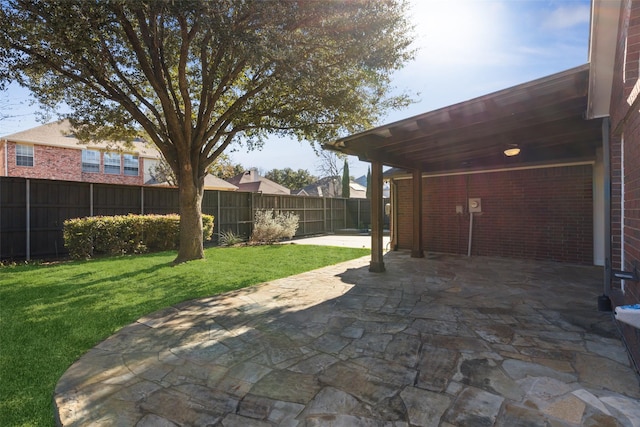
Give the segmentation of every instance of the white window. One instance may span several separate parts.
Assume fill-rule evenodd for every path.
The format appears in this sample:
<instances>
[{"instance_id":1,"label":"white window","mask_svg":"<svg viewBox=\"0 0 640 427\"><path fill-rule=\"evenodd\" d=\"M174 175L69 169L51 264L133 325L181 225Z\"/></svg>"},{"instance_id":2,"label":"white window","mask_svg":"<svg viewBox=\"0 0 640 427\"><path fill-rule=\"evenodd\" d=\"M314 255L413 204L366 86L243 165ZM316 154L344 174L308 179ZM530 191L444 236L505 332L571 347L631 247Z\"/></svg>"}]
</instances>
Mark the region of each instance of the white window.
<instances>
[{"instance_id":1,"label":"white window","mask_svg":"<svg viewBox=\"0 0 640 427\"><path fill-rule=\"evenodd\" d=\"M120 174L120 167L121 157L119 153L106 152L108 153L104 153L104 174Z\"/></svg>"},{"instance_id":2,"label":"white window","mask_svg":"<svg viewBox=\"0 0 640 427\"><path fill-rule=\"evenodd\" d=\"M100 171L100 152L96 150L82 150L82 172L86 172L97 173Z\"/></svg>"},{"instance_id":3,"label":"white window","mask_svg":"<svg viewBox=\"0 0 640 427\"><path fill-rule=\"evenodd\" d=\"M131 176L139 176L139 161L137 155L128 154L124 154L124 174Z\"/></svg>"},{"instance_id":4,"label":"white window","mask_svg":"<svg viewBox=\"0 0 640 427\"><path fill-rule=\"evenodd\" d=\"M27 166L31 167L34 166L34 151L33 146L27 145L16 144L16 166Z\"/></svg>"}]
</instances>

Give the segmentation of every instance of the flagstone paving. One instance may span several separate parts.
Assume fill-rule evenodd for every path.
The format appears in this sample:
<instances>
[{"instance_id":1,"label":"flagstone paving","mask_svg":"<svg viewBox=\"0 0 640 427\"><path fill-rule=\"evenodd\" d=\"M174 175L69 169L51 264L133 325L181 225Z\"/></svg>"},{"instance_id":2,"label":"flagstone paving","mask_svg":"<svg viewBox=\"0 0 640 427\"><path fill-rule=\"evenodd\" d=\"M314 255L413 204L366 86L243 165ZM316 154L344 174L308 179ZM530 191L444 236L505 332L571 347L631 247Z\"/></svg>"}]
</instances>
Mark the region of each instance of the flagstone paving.
<instances>
[{"instance_id":1,"label":"flagstone paving","mask_svg":"<svg viewBox=\"0 0 640 427\"><path fill-rule=\"evenodd\" d=\"M184 303L144 317L96 346L69 368L56 386L54 401L59 424L66 426L276 426L441 426L559 427L564 426L640 426L640 387L610 313L597 312L597 297L602 291L602 269L549 263L430 254L422 259L411 258L407 252L392 252L385 256L386 273L368 273L368 257L222 295Z\"/></svg>"}]
</instances>

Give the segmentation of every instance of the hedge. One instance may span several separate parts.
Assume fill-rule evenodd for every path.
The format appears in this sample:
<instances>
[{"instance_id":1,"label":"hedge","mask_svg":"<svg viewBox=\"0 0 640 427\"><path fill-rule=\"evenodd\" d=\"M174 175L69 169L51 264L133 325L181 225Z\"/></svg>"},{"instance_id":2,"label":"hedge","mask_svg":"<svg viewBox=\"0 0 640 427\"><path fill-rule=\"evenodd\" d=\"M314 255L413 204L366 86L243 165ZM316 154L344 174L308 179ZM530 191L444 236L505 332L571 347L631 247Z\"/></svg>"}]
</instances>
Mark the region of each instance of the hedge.
<instances>
[{"instance_id":1,"label":"hedge","mask_svg":"<svg viewBox=\"0 0 640 427\"><path fill-rule=\"evenodd\" d=\"M69 219L64 222L63 234L65 247L69 250L70 256L75 259L86 259L96 255L116 255L163 251L177 249L179 241L179 215L175 214L168 215L144 215L104 216ZM210 215L202 215L203 225L203 239L207 241L211 240L214 224L214 217Z\"/></svg>"}]
</instances>

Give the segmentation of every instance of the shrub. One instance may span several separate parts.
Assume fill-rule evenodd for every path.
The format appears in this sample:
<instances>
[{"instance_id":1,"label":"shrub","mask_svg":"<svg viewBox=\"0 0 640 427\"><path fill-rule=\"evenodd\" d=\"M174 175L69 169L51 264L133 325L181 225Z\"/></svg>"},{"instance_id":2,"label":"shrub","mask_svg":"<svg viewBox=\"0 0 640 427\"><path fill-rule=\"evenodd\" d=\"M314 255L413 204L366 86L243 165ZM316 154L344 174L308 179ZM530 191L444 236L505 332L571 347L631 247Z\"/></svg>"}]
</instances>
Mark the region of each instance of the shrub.
<instances>
[{"instance_id":1,"label":"shrub","mask_svg":"<svg viewBox=\"0 0 640 427\"><path fill-rule=\"evenodd\" d=\"M229 230L218 233L219 244L222 246L232 246L243 242L243 238L241 236L237 235L231 230Z\"/></svg>"},{"instance_id":2,"label":"shrub","mask_svg":"<svg viewBox=\"0 0 640 427\"><path fill-rule=\"evenodd\" d=\"M116 255L152 252L175 249L179 246L179 216L175 214L170 215L143 215L105 216L71 219L64 222L63 234L65 245L69 251L70 256L75 259L89 258L96 254ZM211 240L214 225L213 216L203 214L203 237L205 241Z\"/></svg>"},{"instance_id":3,"label":"shrub","mask_svg":"<svg viewBox=\"0 0 640 427\"><path fill-rule=\"evenodd\" d=\"M270 244L286 238L291 239L295 234L298 228L299 222L298 216L291 212L284 212L269 210L257 210L255 214L254 225L251 240L253 242Z\"/></svg>"}]
</instances>

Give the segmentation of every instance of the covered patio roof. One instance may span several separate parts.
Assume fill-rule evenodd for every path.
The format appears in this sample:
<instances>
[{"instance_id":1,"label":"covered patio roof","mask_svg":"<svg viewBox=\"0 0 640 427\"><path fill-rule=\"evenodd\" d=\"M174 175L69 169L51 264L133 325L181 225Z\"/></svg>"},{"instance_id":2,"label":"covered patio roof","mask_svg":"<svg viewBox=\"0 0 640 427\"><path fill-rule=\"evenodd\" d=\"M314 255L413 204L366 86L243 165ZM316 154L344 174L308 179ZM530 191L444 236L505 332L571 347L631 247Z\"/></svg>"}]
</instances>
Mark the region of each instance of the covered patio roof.
<instances>
[{"instance_id":1,"label":"covered patio roof","mask_svg":"<svg viewBox=\"0 0 640 427\"><path fill-rule=\"evenodd\" d=\"M595 159L595 149L601 146L602 129L600 120L585 120L588 103L589 63L575 68L503 90L349 136L325 145L326 148L357 156L364 161L375 161L389 166L425 172L436 172L508 167L530 164ZM522 150L518 156L505 157L504 150L515 145Z\"/></svg>"}]
</instances>

